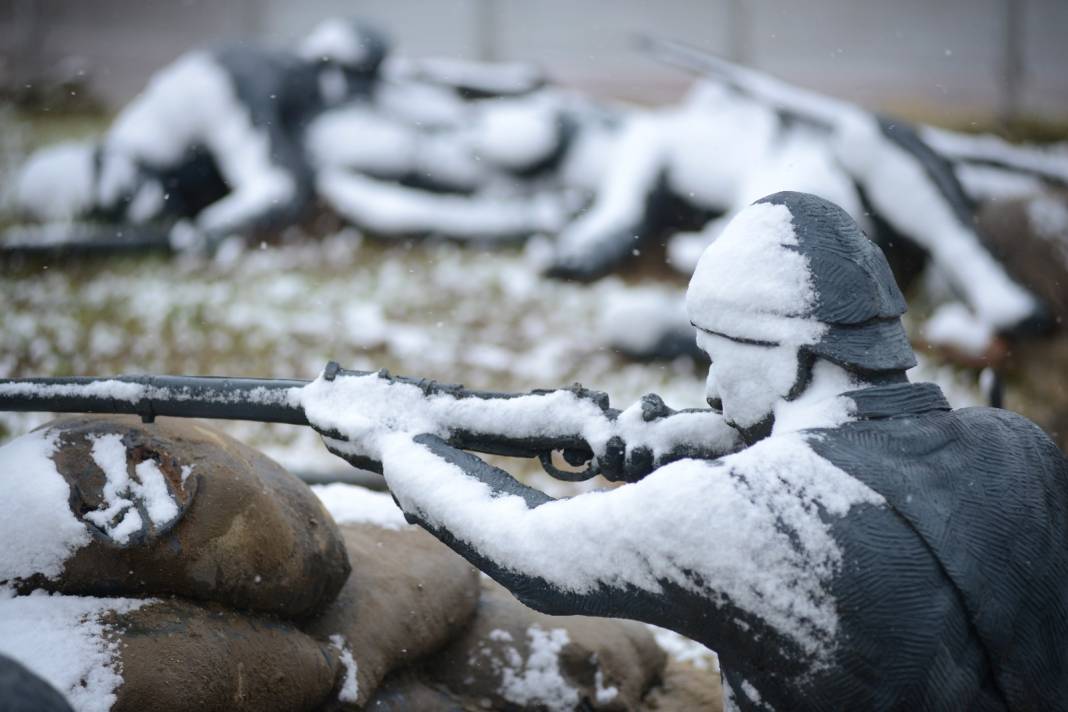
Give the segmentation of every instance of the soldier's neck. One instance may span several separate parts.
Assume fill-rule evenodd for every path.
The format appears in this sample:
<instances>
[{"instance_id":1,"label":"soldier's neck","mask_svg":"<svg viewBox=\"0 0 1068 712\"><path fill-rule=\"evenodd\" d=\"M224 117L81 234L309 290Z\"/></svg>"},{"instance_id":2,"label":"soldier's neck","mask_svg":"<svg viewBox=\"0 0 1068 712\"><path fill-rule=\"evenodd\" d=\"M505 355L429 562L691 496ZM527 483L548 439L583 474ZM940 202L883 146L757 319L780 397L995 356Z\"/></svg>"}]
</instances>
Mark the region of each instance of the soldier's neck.
<instances>
[{"instance_id":1,"label":"soldier's neck","mask_svg":"<svg viewBox=\"0 0 1068 712\"><path fill-rule=\"evenodd\" d=\"M780 402L775 409L775 420L772 435L812 428L835 427L853 419L851 400L840 395L844 393L876 385L878 383L821 359L813 363L811 380L799 397L792 400Z\"/></svg>"}]
</instances>

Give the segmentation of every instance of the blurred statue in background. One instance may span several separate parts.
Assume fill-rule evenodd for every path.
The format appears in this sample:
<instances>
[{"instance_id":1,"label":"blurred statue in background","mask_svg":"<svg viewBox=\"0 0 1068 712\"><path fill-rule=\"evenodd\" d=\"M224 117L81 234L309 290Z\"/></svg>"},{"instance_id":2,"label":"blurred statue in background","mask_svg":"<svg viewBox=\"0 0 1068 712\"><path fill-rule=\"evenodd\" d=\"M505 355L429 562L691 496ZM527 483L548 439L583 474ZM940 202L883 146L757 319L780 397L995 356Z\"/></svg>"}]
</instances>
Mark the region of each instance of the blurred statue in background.
<instances>
[{"instance_id":1,"label":"blurred statue in background","mask_svg":"<svg viewBox=\"0 0 1068 712\"><path fill-rule=\"evenodd\" d=\"M292 223L307 207L313 195L313 177L301 144L303 133L313 118L327 108L371 93L388 46L384 35L366 24L332 19L321 24L294 50L274 50L244 44L186 54L154 76L144 91L122 110L99 145L69 145L38 154L21 173L18 202L46 218L91 216L122 223L139 224L158 219L190 219L193 234L215 240L237 231L275 228ZM50 188L65 183L66 202L48 198Z\"/></svg>"},{"instance_id":2,"label":"blurred statue in background","mask_svg":"<svg viewBox=\"0 0 1068 712\"><path fill-rule=\"evenodd\" d=\"M563 124L553 91L538 92L544 78L528 64L489 65L455 60L387 59L388 41L382 33L363 22L330 19L320 25L292 52L245 45L189 53L156 74L142 93L122 111L99 144L69 143L45 149L32 156L17 178L13 203L25 214L44 221L94 218L121 225L178 224L171 237L175 247L253 231L282 229L300 220L317 196L349 222L374 235L391 236L434 234L484 240L521 239L538 232L555 232L563 226L574 203L543 182L531 197L532 180L547 173Z\"/></svg>"},{"instance_id":3,"label":"blurred statue in background","mask_svg":"<svg viewBox=\"0 0 1068 712\"><path fill-rule=\"evenodd\" d=\"M878 116L857 106L792 87L770 77L670 42L653 42L652 51L659 57L706 75L681 105L630 114L590 207L560 234L549 274L572 279L592 280L614 269L656 239L667 239L668 262L688 275L702 251L736 212L768 191L788 189L815 193L842 206L885 251L901 283L910 284L929 263L965 308L953 307L937 314L929 332L933 340L962 334L985 348L996 335L1029 336L1048 331L1054 323L1045 305L992 254L988 239L975 227L976 201L1025 188L1040 192L1044 182L1068 184L1068 159L1012 147L991 137L970 137ZM660 308L665 332L649 336L645 348L623 333L616 340L629 351L654 355L661 344L676 343L669 335L689 331L681 303ZM706 218L695 226L692 216L703 212Z\"/></svg>"},{"instance_id":4,"label":"blurred statue in background","mask_svg":"<svg viewBox=\"0 0 1068 712\"><path fill-rule=\"evenodd\" d=\"M923 339L987 360L1008 338L1045 333L1060 315L1048 294L999 250L975 224L976 202L1042 192L1046 185L1068 185L1068 161L1061 155L1011 146L992 137L972 137L877 116L851 103L820 96L674 43L652 43L655 55L703 74L688 98L678 105L648 109L603 103L550 84L530 65L387 57L388 41L362 22L329 20L320 25L294 52L244 47L188 54L158 74L143 94L125 109L99 146L66 145L43 151L29 161L16 182L17 205L44 220L92 215L120 223L174 223L170 245L214 243L227 234L287 227L305 215L314 198L366 234L385 237L442 236L481 243L515 242L539 233L556 236L552 254L539 265L551 276L589 281L617 269L656 240L667 240L667 259L678 271L689 275L702 251L736 212L764 193L786 189L813 192L842 206L883 249L906 289L924 270L937 276L922 282L940 305L923 330ZM603 339L630 356L668 358L695 351L682 301L649 300L638 292L606 317Z\"/></svg>"}]
</instances>

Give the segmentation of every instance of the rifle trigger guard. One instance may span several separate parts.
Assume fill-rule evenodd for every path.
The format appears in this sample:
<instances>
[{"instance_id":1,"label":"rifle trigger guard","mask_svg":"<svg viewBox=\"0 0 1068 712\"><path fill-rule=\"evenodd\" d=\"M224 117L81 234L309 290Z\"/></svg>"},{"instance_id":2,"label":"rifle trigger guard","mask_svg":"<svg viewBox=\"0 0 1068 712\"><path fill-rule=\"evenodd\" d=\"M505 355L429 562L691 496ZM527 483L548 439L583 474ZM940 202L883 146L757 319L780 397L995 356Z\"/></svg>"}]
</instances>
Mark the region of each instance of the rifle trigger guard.
<instances>
[{"instance_id":1,"label":"rifle trigger guard","mask_svg":"<svg viewBox=\"0 0 1068 712\"><path fill-rule=\"evenodd\" d=\"M562 470L556 467L552 462L552 450L546 450L538 453L538 459L545 472L555 479L570 482L578 482L590 479L598 475L600 471L598 466L592 459L585 469L580 471L575 472Z\"/></svg>"}]
</instances>

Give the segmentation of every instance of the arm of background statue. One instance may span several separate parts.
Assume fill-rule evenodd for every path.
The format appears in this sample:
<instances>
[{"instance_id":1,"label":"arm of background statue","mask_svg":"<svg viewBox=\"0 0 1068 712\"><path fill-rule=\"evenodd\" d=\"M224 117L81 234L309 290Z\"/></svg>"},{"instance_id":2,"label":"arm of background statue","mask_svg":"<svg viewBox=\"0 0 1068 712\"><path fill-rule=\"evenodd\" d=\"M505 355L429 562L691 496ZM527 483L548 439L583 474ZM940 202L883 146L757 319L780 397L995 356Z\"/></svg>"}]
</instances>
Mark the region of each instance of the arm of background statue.
<instances>
[{"instance_id":1,"label":"arm of background statue","mask_svg":"<svg viewBox=\"0 0 1068 712\"><path fill-rule=\"evenodd\" d=\"M648 218L650 198L656 193L665 171L664 128L654 115L642 115L631 119L623 131L613 152L615 158L607 167L593 203L588 210L564 229L557 238L557 254L547 272L552 276L581 279L594 279L609 271L639 247L639 239L649 232Z\"/></svg>"}]
</instances>

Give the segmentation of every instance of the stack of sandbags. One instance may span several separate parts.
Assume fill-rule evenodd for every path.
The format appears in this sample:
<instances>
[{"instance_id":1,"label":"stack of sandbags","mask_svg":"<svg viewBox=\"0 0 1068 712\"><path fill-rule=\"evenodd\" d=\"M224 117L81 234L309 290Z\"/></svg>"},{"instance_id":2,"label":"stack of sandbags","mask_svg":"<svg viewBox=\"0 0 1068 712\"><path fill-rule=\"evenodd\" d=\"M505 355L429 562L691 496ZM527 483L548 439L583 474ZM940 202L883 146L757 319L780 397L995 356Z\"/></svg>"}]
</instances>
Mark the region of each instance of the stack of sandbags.
<instances>
[{"instance_id":1,"label":"stack of sandbags","mask_svg":"<svg viewBox=\"0 0 1068 712\"><path fill-rule=\"evenodd\" d=\"M522 708L537 709L700 709L708 706L711 676L678 675L642 625L577 617L553 618L530 611L421 529L408 525L388 495L343 485L320 486L315 493L268 458L199 423L166 419L147 425L132 417L61 418L0 448L0 629L0 656L0 691L39 690L26 682L37 676L59 691L74 710L266 710ZM693 689L707 690L696 708Z\"/></svg>"},{"instance_id":2,"label":"stack of sandbags","mask_svg":"<svg viewBox=\"0 0 1068 712\"><path fill-rule=\"evenodd\" d=\"M407 524L389 495L341 484L313 488L342 527L355 572L334 604L304 628L320 636L339 629L349 642L358 673L355 698L340 702L334 709L388 711L427 710L612 710L715 711L723 708L718 673L666 658L647 627L633 622L576 616L556 617L534 612L486 577L463 591L465 614L470 606L474 614L450 618L439 597L462 595L454 579L442 575L449 558L460 560L427 532ZM427 644L431 628L425 616L436 611L447 618L430 618L449 628L448 640L433 651ZM387 562L366 569L367 559L381 560L385 556ZM409 582L414 574L420 582L412 589ZM408 556L390 556L401 549Z\"/></svg>"},{"instance_id":3,"label":"stack of sandbags","mask_svg":"<svg viewBox=\"0 0 1068 712\"><path fill-rule=\"evenodd\" d=\"M348 558L337 526L306 486L263 455L196 423L162 420L149 426L125 417L62 418L6 445L0 452L0 478L6 495L0 501L0 586L17 595L0 599L0 651L16 659L56 687L76 709L214 709L313 710L329 698L342 671L337 647L301 632L296 623L318 613L334 599L350 573Z\"/></svg>"}]
</instances>

